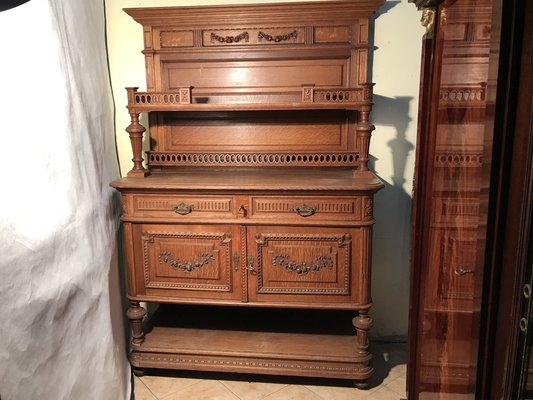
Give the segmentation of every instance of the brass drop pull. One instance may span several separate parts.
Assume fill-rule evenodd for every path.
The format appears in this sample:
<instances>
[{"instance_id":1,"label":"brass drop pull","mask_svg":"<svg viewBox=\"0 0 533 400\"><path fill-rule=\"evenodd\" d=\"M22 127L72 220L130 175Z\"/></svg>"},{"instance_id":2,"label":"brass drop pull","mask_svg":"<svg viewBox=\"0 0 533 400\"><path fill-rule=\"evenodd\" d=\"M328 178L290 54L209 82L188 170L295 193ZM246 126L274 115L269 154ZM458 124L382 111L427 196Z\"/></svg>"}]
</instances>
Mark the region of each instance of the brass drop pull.
<instances>
[{"instance_id":1,"label":"brass drop pull","mask_svg":"<svg viewBox=\"0 0 533 400\"><path fill-rule=\"evenodd\" d=\"M255 275L256 275L256 271L254 267L254 257L253 255L249 255L248 257L247 270L250 271L250 274Z\"/></svg>"},{"instance_id":2,"label":"brass drop pull","mask_svg":"<svg viewBox=\"0 0 533 400\"><path fill-rule=\"evenodd\" d=\"M304 205L300 205L293 207L293 211L297 213L299 215L303 217L307 217L312 215L315 214L316 209L315 207L303 204Z\"/></svg>"},{"instance_id":3,"label":"brass drop pull","mask_svg":"<svg viewBox=\"0 0 533 400\"><path fill-rule=\"evenodd\" d=\"M186 215L192 212L192 211L194 207L193 205L182 203L179 204L170 206L173 208L175 212L181 215Z\"/></svg>"},{"instance_id":4,"label":"brass drop pull","mask_svg":"<svg viewBox=\"0 0 533 400\"><path fill-rule=\"evenodd\" d=\"M237 271L238 271L239 263L239 256L238 252L234 252L233 254L233 258L234 270Z\"/></svg>"},{"instance_id":5,"label":"brass drop pull","mask_svg":"<svg viewBox=\"0 0 533 400\"><path fill-rule=\"evenodd\" d=\"M455 274L461 276L469 274L473 275L474 273L475 272L471 269L465 269L461 267L459 267L454 270Z\"/></svg>"}]
</instances>

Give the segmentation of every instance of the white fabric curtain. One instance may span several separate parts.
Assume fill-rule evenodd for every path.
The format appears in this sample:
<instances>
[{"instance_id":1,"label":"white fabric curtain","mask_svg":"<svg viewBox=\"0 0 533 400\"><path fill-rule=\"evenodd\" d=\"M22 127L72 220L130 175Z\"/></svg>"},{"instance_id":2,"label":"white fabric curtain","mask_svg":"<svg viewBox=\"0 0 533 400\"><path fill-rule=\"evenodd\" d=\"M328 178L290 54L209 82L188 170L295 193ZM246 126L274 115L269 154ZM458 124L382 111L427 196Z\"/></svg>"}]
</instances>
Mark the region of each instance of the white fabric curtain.
<instances>
[{"instance_id":1,"label":"white fabric curtain","mask_svg":"<svg viewBox=\"0 0 533 400\"><path fill-rule=\"evenodd\" d=\"M0 141L2 148L0 175L0 394L1 400L83 400L128 399L130 394L130 370L127 360L119 275L117 261L118 200L108 183L118 175L114 138L113 109L105 44L104 0L33 0L13 9L0 12Z\"/></svg>"}]
</instances>

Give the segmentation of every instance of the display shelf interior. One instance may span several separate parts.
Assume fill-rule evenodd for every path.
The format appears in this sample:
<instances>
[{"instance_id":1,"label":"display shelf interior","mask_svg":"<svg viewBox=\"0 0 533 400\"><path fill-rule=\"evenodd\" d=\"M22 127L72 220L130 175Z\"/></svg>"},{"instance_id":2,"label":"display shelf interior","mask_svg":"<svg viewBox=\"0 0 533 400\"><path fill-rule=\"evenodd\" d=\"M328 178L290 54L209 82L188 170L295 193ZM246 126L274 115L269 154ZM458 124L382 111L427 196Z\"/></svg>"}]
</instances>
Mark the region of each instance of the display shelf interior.
<instances>
[{"instance_id":1,"label":"display shelf interior","mask_svg":"<svg viewBox=\"0 0 533 400\"><path fill-rule=\"evenodd\" d=\"M290 310L265 308L252 310L234 307L179 306L164 304L146 324L145 341L139 346L133 348L134 355L131 360L136 360L134 352L139 351L149 355L136 363L138 367L150 367L150 356L157 358L159 362L164 358L170 362L180 359L182 363L198 361L192 369L205 370L219 370L222 365L227 371L246 372L252 368L261 370L261 363L279 365L279 372L265 369L265 373L279 373L298 376L328 376L327 369L306 369L306 363L318 360L324 363L329 363L332 370L346 368L346 376L349 369L368 361L368 355L358 356L356 350L356 338L350 320L350 311L336 311L300 310L296 312Z\"/></svg>"}]
</instances>

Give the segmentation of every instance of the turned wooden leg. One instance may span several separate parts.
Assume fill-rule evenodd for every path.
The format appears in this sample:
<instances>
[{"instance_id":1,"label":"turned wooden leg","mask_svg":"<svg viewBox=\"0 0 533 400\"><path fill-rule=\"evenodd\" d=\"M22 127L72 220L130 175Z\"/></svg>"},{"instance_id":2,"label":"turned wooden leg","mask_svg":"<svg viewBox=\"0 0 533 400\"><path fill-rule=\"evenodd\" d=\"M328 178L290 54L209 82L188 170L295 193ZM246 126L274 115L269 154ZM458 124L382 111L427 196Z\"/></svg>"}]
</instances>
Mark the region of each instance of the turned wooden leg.
<instances>
[{"instance_id":1,"label":"turned wooden leg","mask_svg":"<svg viewBox=\"0 0 533 400\"><path fill-rule=\"evenodd\" d=\"M132 345L140 345L144 340L144 333L142 327L142 321L146 313L145 309L139 306L139 302L131 301L131 307L127 311L127 316L130 321L132 333Z\"/></svg>"},{"instance_id":2,"label":"turned wooden leg","mask_svg":"<svg viewBox=\"0 0 533 400\"><path fill-rule=\"evenodd\" d=\"M368 349L369 347L368 333L373 324L372 317L368 316L367 311L360 311L358 315L351 321L356 330L357 334L357 351L359 355L363 356L367 356L369 353Z\"/></svg>"},{"instance_id":3,"label":"turned wooden leg","mask_svg":"<svg viewBox=\"0 0 533 400\"><path fill-rule=\"evenodd\" d=\"M363 310L351 321L356 330L357 335L356 348L357 355L362 358L368 359L367 368L368 374L371 374L373 369L371 365L370 360L371 356L369 350L369 342L368 335L369 331L373 324L372 318L367 314L368 310ZM355 380L354 383L358 389L365 389L368 387L368 383L366 379L359 380Z\"/></svg>"}]
</instances>

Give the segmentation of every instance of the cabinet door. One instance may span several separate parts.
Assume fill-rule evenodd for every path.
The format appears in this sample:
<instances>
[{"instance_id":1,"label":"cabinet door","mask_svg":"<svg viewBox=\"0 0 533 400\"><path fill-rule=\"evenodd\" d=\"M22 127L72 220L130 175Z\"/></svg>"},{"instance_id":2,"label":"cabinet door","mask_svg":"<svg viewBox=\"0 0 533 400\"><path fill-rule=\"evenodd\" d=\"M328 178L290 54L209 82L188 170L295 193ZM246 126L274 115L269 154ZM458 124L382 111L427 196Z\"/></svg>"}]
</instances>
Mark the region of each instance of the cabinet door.
<instances>
[{"instance_id":1,"label":"cabinet door","mask_svg":"<svg viewBox=\"0 0 533 400\"><path fill-rule=\"evenodd\" d=\"M342 308L356 308L369 303L368 278L369 254L371 231L369 227L354 229L343 228L287 227L278 227L265 226L248 228L248 297L251 302L292 304L302 306Z\"/></svg>"},{"instance_id":2,"label":"cabinet door","mask_svg":"<svg viewBox=\"0 0 533 400\"><path fill-rule=\"evenodd\" d=\"M135 253L135 270L136 294L151 300L176 301L191 299L224 300L240 299L240 294L236 290L239 277L236 271L239 267L238 250L239 235L234 227L226 225L174 225L134 224L132 233Z\"/></svg>"}]
</instances>

